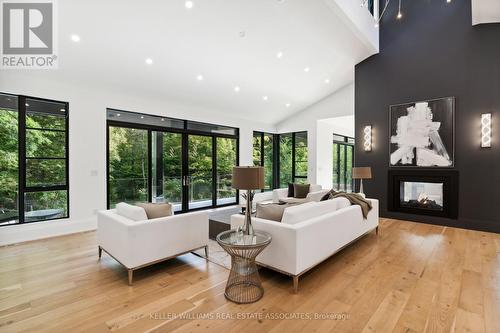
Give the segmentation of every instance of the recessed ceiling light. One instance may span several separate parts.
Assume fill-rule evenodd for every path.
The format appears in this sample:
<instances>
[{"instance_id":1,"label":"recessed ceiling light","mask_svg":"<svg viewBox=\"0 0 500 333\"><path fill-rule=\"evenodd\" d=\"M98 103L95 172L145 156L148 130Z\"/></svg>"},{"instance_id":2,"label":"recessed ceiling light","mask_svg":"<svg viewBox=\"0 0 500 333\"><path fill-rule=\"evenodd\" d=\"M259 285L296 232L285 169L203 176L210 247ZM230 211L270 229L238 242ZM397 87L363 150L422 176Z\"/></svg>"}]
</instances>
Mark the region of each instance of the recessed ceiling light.
<instances>
[{"instance_id":1,"label":"recessed ceiling light","mask_svg":"<svg viewBox=\"0 0 500 333\"><path fill-rule=\"evenodd\" d=\"M451 0L447 0L447 3L451 3Z\"/></svg>"},{"instance_id":2,"label":"recessed ceiling light","mask_svg":"<svg viewBox=\"0 0 500 333\"><path fill-rule=\"evenodd\" d=\"M264 96L262 97L263 101L267 101L268 100L268 96Z\"/></svg>"},{"instance_id":3,"label":"recessed ceiling light","mask_svg":"<svg viewBox=\"0 0 500 333\"><path fill-rule=\"evenodd\" d=\"M195 78L199 81L202 81L204 79L203 75L199 75Z\"/></svg>"},{"instance_id":4,"label":"recessed ceiling light","mask_svg":"<svg viewBox=\"0 0 500 333\"><path fill-rule=\"evenodd\" d=\"M188 10L189 9L193 8L194 4L193 1L185 1L185 6Z\"/></svg>"},{"instance_id":5,"label":"recessed ceiling light","mask_svg":"<svg viewBox=\"0 0 500 333\"><path fill-rule=\"evenodd\" d=\"M119 113L117 113L117 117L120 117L122 115Z\"/></svg>"},{"instance_id":6,"label":"recessed ceiling light","mask_svg":"<svg viewBox=\"0 0 500 333\"><path fill-rule=\"evenodd\" d=\"M63 108L60 109L61 112L65 112L66 110Z\"/></svg>"},{"instance_id":7,"label":"recessed ceiling light","mask_svg":"<svg viewBox=\"0 0 500 333\"><path fill-rule=\"evenodd\" d=\"M277 58L279 59L283 57L283 52L279 51L276 55Z\"/></svg>"},{"instance_id":8,"label":"recessed ceiling light","mask_svg":"<svg viewBox=\"0 0 500 333\"><path fill-rule=\"evenodd\" d=\"M144 119L144 116L140 116L141 119Z\"/></svg>"},{"instance_id":9,"label":"recessed ceiling light","mask_svg":"<svg viewBox=\"0 0 500 333\"><path fill-rule=\"evenodd\" d=\"M235 92L239 92L240 91L240 87L239 86L235 86L234 89Z\"/></svg>"},{"instance_id":10,"label":"recessed ceiling light","mask_svg":"<svg viewBox=\"0 0 500 333\"><path fill-rule=\"evenodd\" d=\"M153 64L153 60L150 58L146 58L145 63L149 65L152 65Z\"/></svg>"},{"instance_id":11,"label":"recessed ceiling light","mask_svg":"<svg viewBox=\"0 0 500 333\"><path fill-rule=\"evenodd\" d=\"M25 103L25 106L27 107L31 106L27 103Z\"/></svg>"},{"instance_id":12,"label":"recessed ceiling light","mask_svg":"<svg viewBox=\"0 0 500 333\"><path fill-rule=\"evenodd\" d=\"M290 103L286 103L285 106L287 108L288 108L292 105Z\"/></svg>"},{"instance_id":13,"label":"recessed ceiling light","mask_svg":"<svg viewBox=\"0 0 500 333\"><path fill-rule=\"evenodd\" d=\"M74 42L80 42L80 37L78 35L74 34L72 35L71 36L71 40Z\"/></svg>"},{"instance_id":14,"label":"recessed ceiling light","mask_svg":"<svg viewBox=\"0 0 500 333\"><path fill-rule=\"evenodd\" d=\"M163 118L161 118L161 121L165 121L165 119Z\"/></svg>"},{"instance_id":15,"label":"recessed ceiling light","mask_svg":"<svg viewBox=\"0 0 500 333\"><path fill-rule=\"evenodd\" d=\"M305 71L306 73L310 71L310 68L309 67L305 67L304 69L304 73Z\"/></svg>"},{"instance_id":16,"label":"recessed ceiling light","mask_svg":"<svg viewBox=\"0 0 500 333\"><path fill-rule=\"evenodd\" d=\"M329 84L330 83L330 79L328 78L327 77L324 81L325 84Z\"/></svg>"}]
</instances>

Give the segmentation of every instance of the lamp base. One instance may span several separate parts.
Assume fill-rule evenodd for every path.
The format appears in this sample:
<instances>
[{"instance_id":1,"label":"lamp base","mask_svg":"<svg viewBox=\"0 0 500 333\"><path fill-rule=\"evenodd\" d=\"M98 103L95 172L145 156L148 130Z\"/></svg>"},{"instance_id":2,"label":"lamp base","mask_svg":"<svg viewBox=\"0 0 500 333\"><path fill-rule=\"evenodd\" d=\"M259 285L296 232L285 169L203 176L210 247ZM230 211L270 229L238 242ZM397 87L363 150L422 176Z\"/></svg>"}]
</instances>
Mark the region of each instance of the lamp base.
<instances>
[{"instance_id":1,"label":"lamp base","mask_svg":"<svg viewBox=\"0 0 500 333\"><path fill-rule=\"evenodd\" d=\"M247 190L246 206L245 211L245 217L244 224L242 228L242 231L244 235L253 235L254 233L253 228L251 222L252 204L254 193L252 190Z\"/></svg>"}]
</instances>

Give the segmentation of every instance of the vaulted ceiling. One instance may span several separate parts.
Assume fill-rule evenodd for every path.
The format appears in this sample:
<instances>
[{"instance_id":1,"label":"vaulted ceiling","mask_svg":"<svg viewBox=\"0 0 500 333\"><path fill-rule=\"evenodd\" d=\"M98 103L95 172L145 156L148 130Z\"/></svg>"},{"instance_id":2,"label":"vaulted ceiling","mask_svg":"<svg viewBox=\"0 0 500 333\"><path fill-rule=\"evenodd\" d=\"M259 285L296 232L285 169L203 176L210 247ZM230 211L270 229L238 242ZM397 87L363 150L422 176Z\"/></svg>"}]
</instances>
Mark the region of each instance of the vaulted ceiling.
<instances>
[{"instance_id":1,"label":"vaulted ceiling","mask_svg":"<svg viewBox=\"0 0 500 333\"><path fill-rule=\"evenodd\" d=\"M66 0L58 1L59 37L59 69L52 71L34 71L33 75L46 77L50 79L86 84L103 89L113 89L128 93L153 95L222 111L246 119L257 119L271 123L275 123L314 103L352 81L354 65L373 53L356 35L348 24L332 7L332 0L195 0L191 1L177 0L126 1L120 0Z\"/></svg>"}]
</instances>

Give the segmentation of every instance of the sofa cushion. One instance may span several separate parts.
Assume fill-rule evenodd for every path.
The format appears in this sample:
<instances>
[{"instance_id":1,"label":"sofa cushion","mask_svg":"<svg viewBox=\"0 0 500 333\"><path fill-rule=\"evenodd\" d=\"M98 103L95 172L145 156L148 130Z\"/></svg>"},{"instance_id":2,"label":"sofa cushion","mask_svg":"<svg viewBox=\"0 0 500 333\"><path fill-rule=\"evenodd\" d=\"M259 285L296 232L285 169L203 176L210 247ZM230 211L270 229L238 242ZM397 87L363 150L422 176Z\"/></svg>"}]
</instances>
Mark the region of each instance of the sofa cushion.
<instances>
[{"instance_id":1,"label":"sofa cushion","mask_svg":"<svg viewBox=\"0 0 500 333\"><path fill-rule=\"evenodd\" d=\"M259 218L280 222L281 222L284 210L289 205L283 204L260 204L258 203L256 207L256 217Z\"/></svg>"},{"instance_id":2,"label":"sofa cushion","mask_svg":"<svg viewBox=\"0 0 500 333\"><path fill-rule=\"evenodd\" d=\"M303 204L287 207L284 212L281 222L289 224L295 224L312 218L320 215L320 211L317 209L318 203L316 202L308 202Z\"/></svg>"},{"instance_id":3,"label":"sofa cushion","mask_svg":"<svg viewBox=\"0 0 500 333\"><path fill-rule=\"evenodd\" d=\"M280 204L302 204L309 201L312 201L307 198L295 198L291 197L293 198L281 198L279 201Z\"/></svg>"},{"instance_id":4,"label":"sofa cushion","mask_svg":"<svg viewBox=\"0 0 500 333\"><path fill-rule=\"evenodd\" d=\"M173 214L172 205L169 203L145 203L139 202L135 205L144 208L145 211L148 218L148 219L152 219L170 216L174 215Z\"/></svg>"},{"instance_id":5,"label":"sofa cushion","mask_svg":"<svg viewBox=\"0 0 500 333\"><path fill-rule=\"evenodd\" d=\"M307 195L307 199L310 201L314 201L318 202L322 201L323 197L327 194L329 195L329 190L318 190L320 191L311 192Z\"/></svg>"},{"instance_id":6,"label":"sofa cushion","mask_svg":"<svg viewBox=\"0 0 500 333\"><path fill-rule=\"evenodd\" d=\"M127 218L134 221L140 221L147 220L148 218L144 208L128 204L124 202L121 202L116 205L116 213L119 215Z\"/></svg>"},{"instance_id":7,"label":"sofa cushion","mask_svg":"<svg viewBox=\"0 0 500 333\"><path fill-rule=\"evenodd\" d=\"M306 198L308 193L310 192L310 184L293 184L294 190L294 197L297 198Z\"/></svg>"},{"instance_id":8,"label":"sofa cushion","mask_svg":"<svg viewBox=\"0 0 500 333\"><path fill-rule=\"evenodd\" d=\"M331 200L327 200L330 201L334 201L336 204L336 209L338 210L351 206L351 205L350 201L346 198L342 197L338 197Z\"/></svg>"}]
</instances>

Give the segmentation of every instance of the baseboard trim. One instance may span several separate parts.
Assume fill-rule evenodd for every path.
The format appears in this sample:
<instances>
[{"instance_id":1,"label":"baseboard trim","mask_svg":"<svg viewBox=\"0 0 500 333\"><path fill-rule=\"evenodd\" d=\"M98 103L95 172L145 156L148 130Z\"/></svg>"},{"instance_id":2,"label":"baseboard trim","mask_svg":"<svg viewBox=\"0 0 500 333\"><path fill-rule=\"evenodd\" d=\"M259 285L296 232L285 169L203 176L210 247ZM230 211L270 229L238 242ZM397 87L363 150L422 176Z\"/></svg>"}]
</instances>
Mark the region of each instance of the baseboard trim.
<instances>
[{"instance_id":1,"label":"baseboard trim","mask_svg":"<svg viewBox=\"0 0 500 333\"><path fill-rule=\"evenodd\" d=\"M0 229L0 247L20 244L28 242L64 236L96 230L97 226L97 221L96 217L90 217L90 218L73 221L69 219L65 219L49 221L31 224L22 224L9 226L5 226Z\"/></svg>"}]
</instances>

